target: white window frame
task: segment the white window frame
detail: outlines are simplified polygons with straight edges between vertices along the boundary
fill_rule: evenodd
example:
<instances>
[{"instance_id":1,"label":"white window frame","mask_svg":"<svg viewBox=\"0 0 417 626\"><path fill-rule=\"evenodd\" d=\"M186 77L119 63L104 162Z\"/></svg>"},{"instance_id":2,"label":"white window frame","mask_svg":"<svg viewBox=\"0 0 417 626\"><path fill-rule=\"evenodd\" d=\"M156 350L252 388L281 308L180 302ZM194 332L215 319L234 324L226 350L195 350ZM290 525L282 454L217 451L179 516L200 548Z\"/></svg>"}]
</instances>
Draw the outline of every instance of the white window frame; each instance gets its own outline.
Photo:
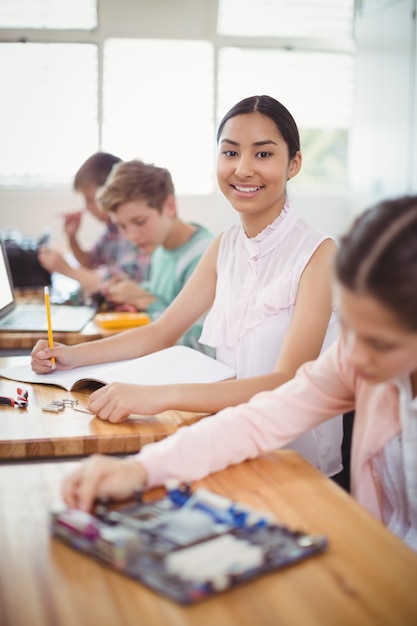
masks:
<instances>
[{"instance_id":1,"label":"white window frame","mask_svg":"<svg viewBox=\"0 0 417 626\"><path fill-rule=\"evenodd\" d=\"M178 0L174 3L170 0L118 0L118 18L114 24L115 5L113 0L98 0L98 28L90 31L78 30L25 29L0 29L0 42L17 42L22 41L46 43L88 43L97 45L98 53L98 149L102 149L103 107L103 54L105 41L109 38L130 38L135 37L148 39L152 36L158 39L205 39L213 44L214 58L213 119L218 122L225 112L218 110L217 72L219 51L224 47L238 47L258 49L281 48L285 49L312 50L326 52L344 52L350 54L354 53L354 39L340 37L320 40L301 38L255 37L240 37L220 35L216 32L217 22L217 2L213 0ZM129 11L134 9L143 11L160 6L161 11L169 11L178 18L155 21L151 24L132 19Z\"/></svg>"}]
</instances>

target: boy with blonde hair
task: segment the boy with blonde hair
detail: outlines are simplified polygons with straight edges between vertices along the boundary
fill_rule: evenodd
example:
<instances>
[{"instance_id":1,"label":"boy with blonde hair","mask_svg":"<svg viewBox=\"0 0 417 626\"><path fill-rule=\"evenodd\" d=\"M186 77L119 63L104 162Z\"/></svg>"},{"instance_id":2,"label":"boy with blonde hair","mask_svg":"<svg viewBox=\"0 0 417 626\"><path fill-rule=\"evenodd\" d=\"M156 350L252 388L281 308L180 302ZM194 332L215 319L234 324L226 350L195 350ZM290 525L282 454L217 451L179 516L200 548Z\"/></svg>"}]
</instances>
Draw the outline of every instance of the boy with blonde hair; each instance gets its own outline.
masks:
<instances>
[{"instance_id":1,"label":"boy with blonde hair","mask_svg":"<svg viewBox=\"0 0 417 626\"><path fill-rule=\"evenodd\" d=\"M207 249L213 238L210 232L203 226L182 221L178 216L174 185L170 174L167 169L137 160L120 163L116 165L107 181L98 194L97 199L102 209L112 217L127 239L136 245L146 254L152 255L149 280L140 284L127 278L111 278L102 287L102 292L109 301L133 305L136 309L145 311L154 319L158 318L178 294L191 275L203 253ZM199 320L187 332L180 342L203 351L203 346L198 342L203 322Z\"/></svg>"}]
</instances>

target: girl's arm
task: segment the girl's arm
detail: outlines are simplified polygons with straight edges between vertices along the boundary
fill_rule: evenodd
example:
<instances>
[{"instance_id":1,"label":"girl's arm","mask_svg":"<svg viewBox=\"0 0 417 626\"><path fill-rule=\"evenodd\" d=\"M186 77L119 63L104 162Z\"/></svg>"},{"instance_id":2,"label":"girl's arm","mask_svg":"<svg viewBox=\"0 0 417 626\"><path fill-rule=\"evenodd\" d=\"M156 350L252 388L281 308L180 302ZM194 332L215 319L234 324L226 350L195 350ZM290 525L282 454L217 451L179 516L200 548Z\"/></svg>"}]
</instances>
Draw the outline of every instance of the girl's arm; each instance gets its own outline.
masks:
<instances>
[{"instance_id":1,"label":"girl's arm","mask_svg":"<svg viewBox=\"0 0 417 626\"><path fill-rule=\"evenodd\" d=\"M337 247L333 240L327 239L321 243L312 256L306 266L301 277L293 314L281 350L274 368L278 380L284 382L292 378L299 367L305 362L316 359L319 355L323 345L332 311L332 266Z\"/></svg>"},{"instance_id":2,"label":"girl's arm","mask_svg":"<svg viewBox=\"0 0 417 626\"><path fill-rule=\"evenodd\" d=\"M326 334L332 310L332 264L337 245L331 240L325 240L316 250L305 268L301 278L293 314L279 355L272 373L253 377L207 384L171 386L167 392L165 408L213 413L229 406L233 406L249 400L259 391L273 389L293 378L299 367L305 362L316 359L320 353Z\"/></svg>"},{"instance_id":3,"label":"girl's arm","mask_svg":"<svg viewBox=\"0 0 417 626\"><path fill-rule=\"evenodd\" d=\"M303 365L292 380L271 391L258 393L247 403L225 409L216 415L203 419L188 427L179 429L175 434L155 444L145 446L135 458L146 472L146 486L151 487L165 484L167 480L174 479L185 482L198 480L212 473L288 444L305 432L339 414L352 410L355 404L355 379L351 370L343 367L343 346L341 341L337 341L316 360Z\"/></svg>"},{"instance_id":4,"label":"girl's arm","mask_svg":"<svg viewBox=\"0 0 417 626\"><path fill-rule=\"evenodd\" d=\"M81 343L74 346L60 346L52 349L45 347L45 342L38 342L32 352L32 367L36 373L48 373L51 369L51 357L54 356L56 361L56 369L69 369L79 366L108 362L138 357L174 345L185 332L191 326L209 309L214 300L217 274L216 269L217 255L220 235L213 242L202 257L193 274L182 290L160 318L150 324L134 329L128 330L100 340Z\"/></svg>"},{"instance_id":5,"label":"girl's arm","mask_svg":"<svg viewBox=\"0 0 417 626\"><path fill-rule=\"evenodd\" d=\"M270 392L259 393L248 403L229 408L188 427L179 429L176 433L158 442L146 445L138 455L122 460L96 455L83 462L78 469L65 480L63 490L64 499L68 506L90 510L95 498L107 496L116 499L128 498L140 486L151 487L163 485L170 479L186 482L198 480L211 473L287 444L304 432L335 415L351 410L354 406L354 377L342 368L343 358L340 341L336 343L316 360L303 366L293 380Z\"/></svg>"},{"instance_id":6,"label":"girl's arm","mask_svg":"<svg viewBox=\"0 0 417 626\"><path fill-rule=\"evenodd\" d=\"M153 414L171 409L209 413L216 413L224 408L248 401L258 392L275 388L292 378L299 367L304 363L317 358L321 350L328 326L332 308L331 280L333 256L337 245L331 240L325 240L316 250L305 268L301 278L293 314L282 348L272 373L243 379L223 381L217 383L197 384L167 385L152 387L116 383L99 390L90 396L89 408L101 418L113 422L120 422L127 418L129 414L137 412L139 406L141 414Z\"/></svg>"}]
</instances>

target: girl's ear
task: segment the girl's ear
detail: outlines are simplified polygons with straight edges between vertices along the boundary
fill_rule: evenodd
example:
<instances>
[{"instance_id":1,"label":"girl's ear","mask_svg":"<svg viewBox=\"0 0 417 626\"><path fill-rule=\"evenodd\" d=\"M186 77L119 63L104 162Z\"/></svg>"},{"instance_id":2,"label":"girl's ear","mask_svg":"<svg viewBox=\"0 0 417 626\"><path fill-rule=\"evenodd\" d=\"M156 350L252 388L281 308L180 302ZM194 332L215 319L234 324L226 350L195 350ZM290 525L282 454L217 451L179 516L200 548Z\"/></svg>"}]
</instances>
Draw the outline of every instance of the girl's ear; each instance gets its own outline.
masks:
<instances>
[{"instance_id":1,"label":"girl's ear","mask_svg":"<svg viewBox=\"0 0 417 626\"><path fill-rule=\"evenodd\" d=\"M299 150L291 160L289 165L288 172L287 180L291 179L292 178L298 174L301 168L302 162L302 156L300 151Z\"/></svg>"}]
</instances>

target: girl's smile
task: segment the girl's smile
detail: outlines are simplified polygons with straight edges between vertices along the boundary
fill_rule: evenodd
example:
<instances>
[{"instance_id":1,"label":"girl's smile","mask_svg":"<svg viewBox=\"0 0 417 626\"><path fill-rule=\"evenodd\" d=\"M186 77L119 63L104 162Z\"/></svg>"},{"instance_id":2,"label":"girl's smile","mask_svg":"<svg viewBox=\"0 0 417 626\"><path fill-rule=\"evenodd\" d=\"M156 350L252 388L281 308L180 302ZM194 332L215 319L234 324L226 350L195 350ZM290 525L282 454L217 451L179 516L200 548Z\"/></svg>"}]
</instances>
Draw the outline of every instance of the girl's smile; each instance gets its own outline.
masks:
<instances>
[{"instance_id":1,"label":"girl's smile","mask_svg":"<svg viewBox=\"0 0 417 626\"><path fill-rule=\"evenodd\" d=\"M253 198L258 196L262 188L261 186L253 187L255 186L249 186L245 187L244 185L238 185L236 184L231 186L235 191L237 197L246 198L244 199Z\"/></svg>"}]
</instances>

